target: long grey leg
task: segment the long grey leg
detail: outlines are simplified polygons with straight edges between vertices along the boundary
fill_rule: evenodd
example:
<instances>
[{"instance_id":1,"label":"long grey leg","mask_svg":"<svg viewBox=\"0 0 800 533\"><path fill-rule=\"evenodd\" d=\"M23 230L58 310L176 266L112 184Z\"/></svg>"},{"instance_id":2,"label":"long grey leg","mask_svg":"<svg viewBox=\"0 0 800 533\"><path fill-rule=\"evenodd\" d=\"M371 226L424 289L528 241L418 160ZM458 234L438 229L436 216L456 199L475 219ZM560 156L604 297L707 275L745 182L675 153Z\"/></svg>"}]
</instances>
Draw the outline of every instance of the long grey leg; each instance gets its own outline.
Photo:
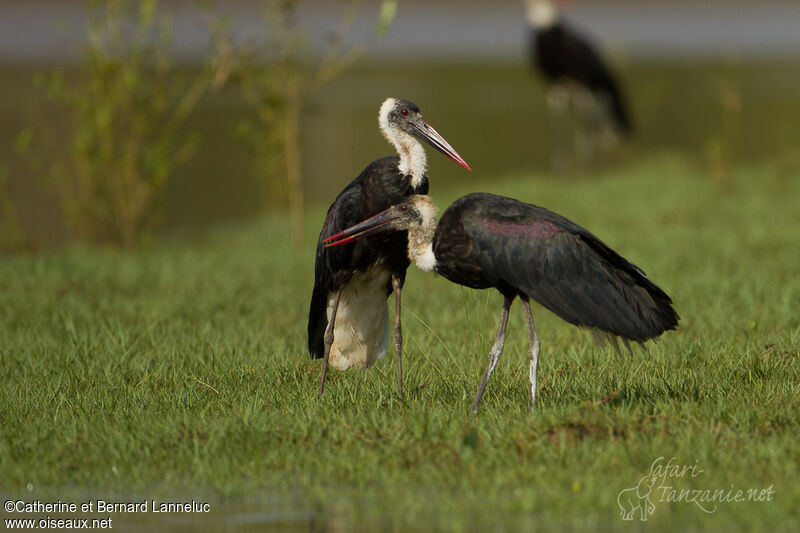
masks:
<instances>
[{"instance_id":1,"label":"long grey leg","mask_svg":"<svg viewBox=\"0 0 800 533\"><path fill-rule=\"evenodd\" d=\"M401 291L402 283L400 277L393 274L392 279L392 284L394 289L395 301L395 317L394 340L396 351L397 376L398 384L398 393L401 399L403 398L402 357L402 342L401 319Z\"/></svg>"},{"instance_id":2,"label":"long grey leg","mask_svg":"<svg viewBox=\"0 0 800 533\"><path fill-rule=\"evenodd\" d=\"M530 361L529 375L530 385L530 407L533 408L535 404L537 389L537 381L538 361L540 350L540 345L535 328L528 298L522 298L522 303L528 328L530 347L529 355Z\"/></svg>"},{"instance_id":3,"label":"long grey leg","mask_svg":"<svg viewBox=\"0 0 800 533\"><path fill-rule=\"evenodd\" d=\"M318 398L322 395L324 388L329 357L332 344L334 340L334 331L336 316L339 304L341 293L340 289L336 294L330 319L324 335L324 353L322 370L319 389L318 392Z\"/></svg>"},{"instance_id":4,"label":"long grey leg","mask_svg":"<svg viewBox=\"0 0 800 533\"><path fill-rule=\"evenodd\" d=\"M471 408L473 414L476 413L481 400L491 375L493 372L503 350L506 330L510 308L513 298L505 297L503 306L500 317L500 322L494 344L489 353L489 363L484 373L477 393Z\"/></svg>"}]
</instances>

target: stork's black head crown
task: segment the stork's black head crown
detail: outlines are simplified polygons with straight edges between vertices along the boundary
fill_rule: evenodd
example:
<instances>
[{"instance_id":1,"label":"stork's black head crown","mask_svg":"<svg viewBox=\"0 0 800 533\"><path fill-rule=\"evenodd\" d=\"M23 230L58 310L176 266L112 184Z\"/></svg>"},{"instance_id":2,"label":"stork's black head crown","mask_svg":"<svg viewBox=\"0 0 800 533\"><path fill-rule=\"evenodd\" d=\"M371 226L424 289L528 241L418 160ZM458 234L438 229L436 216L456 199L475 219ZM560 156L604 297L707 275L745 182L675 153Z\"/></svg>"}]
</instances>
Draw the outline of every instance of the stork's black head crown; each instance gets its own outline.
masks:
<instances>
[{"instance_id":1,"label":"stork's black head crown","mask_svg":"<svg viewBox=\"0 0 800 533\"><path fill-rule=\"evenodd\" d=\"M413 201L410 201L405 203L392 206L383 213L383 216L388 217L389 221L383 230L408 230L416 226L421 226L424 220L423 213L417 207Z\"/></svg>"},{"instance_id":2,"label":"stork's black head crown","mask_svg":"<svg viewBox=\"0 0 800 533\"><path fill-rule=\"evenodd\" d=\"M464 168L471 170L468 164L449 144L423 117L417 105L407 100L392 98L388 98L382 104L379 113L379 122L381 130L387 138L397 149L401 157L402 172L409 173L413 176L424 173L426 163L424 151L417 140L426 142Z\"/></svg>"},{"instance_id":3,"label":"stork's black head crown","mask_svg":"<svg viewBox=\"0 0 800 533\"><path fill-rule=\"evenodd\" d=\"M426 195L413 195L408 198L406 202L390 207L386 212L395 221L392 228L397 229L408 230L418 226L435 226L437 215L437 209L432 199Z\"/></svg>"},{"instance_id":4,"label":"stork's black head crown","mask_svg":"<svg viewBox=\"0 0 800 533\"><path fill-rule=\"evenodd\" d=\"M387 119L388 123L405 131L413 134L414 130L410 125L413 123L425 122L418 106L411 101L400 99L389 99L385 105L381 110L382 112L388 112Z\"/></svg>"},{"instance_id":5,"label":"stork's black head crown","mask_svg":"<svg viewBox=\"0 0 800 533\"><path fill-rule=\"evenodd\" d=\"M380 109L379 118L381 128L388 136L388 131L395 128L418 137L418 133L420 129L425 123L419 108L416 104L407 100L394 98L388 98L383 104Z\"/></svg>"},{"instance_id":6,"label":"stork's black head crown","mask_svg":"<svg viewBox=\"0 0 800 533\"><path fill-rule=\"evenodd\" d=\"M527 16L528 22L532 28L542 30L552 27L558 21L558 10L550 0L526 0L527 8Z\"/></svg>"}]
</instances>

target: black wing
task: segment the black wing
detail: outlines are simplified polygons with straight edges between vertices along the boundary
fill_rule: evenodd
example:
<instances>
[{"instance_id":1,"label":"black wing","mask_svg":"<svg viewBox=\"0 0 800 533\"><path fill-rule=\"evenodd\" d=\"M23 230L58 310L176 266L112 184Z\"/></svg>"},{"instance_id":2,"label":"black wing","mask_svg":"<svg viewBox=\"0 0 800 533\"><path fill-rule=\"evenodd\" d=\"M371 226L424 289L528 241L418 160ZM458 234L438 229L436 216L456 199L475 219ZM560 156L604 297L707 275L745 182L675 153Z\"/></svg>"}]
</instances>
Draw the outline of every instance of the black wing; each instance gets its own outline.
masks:
<instances>
[{"instance_id":1,"label":"black wing","mask_svg":"<svg viewBox=\"0 0 800 533\"><path fill-rule=\"evenodd\" d=\"M308 323L308 347L312 358L322 358L324 349L324 334L328 324L327 313L327 303L329 291L336 290L336 284L346 284L346 269L342 268L349 263L353 250L353 244L323 248L323 240L359 222L362 202L361 184L357 179L342 191L328 210L317 244L315 266L315 280L310 305Z\"/></svg>"},{"instance_id":2,"label":"black wing","mask_svg":"<svg viewBox=\"0 0 800 533\"><path fill-rule=\"evenodd\" d=\"M632 122L622 93L615 78L601 57L595 46L568 26L562 23L534 34L534 57L544 76L554 81L574 81L608 100L609 109L620 131L627 133L632 132Z\"/></svg>"},{"instance_id":3,"label":"black wing","mask_svg":"<svg viewBox=\"0 0 800 533\"><path fill-rule=\"evenodd\" d=\"M317 244L315 271L315 281L309 310L308 331L308 346L312 357L321 358L324 354L324 334L327 327L327 304L328 294L341 288L347 283L355 270L368 268L381 255L381 259L403 280L409 262L407 256L407 238L405 232L380 234L348 244L324 249L323 240L397 203L401 202L411 194L426 194L428 190L427 178L423 178L416 190L411 187L409 177L401 174L397 170L399 158L393 155L375 160L366 167L359 176L342 191L328 210ZM390 283L386 289L388 294L392 288Z\"/></svg>"},{"instance_id":4,"label":"black wing","mask_svg":"<svg viewBox=\"0 0 800 533\"><path fill-rule=\"evenodd\" d=\"M672 307L670 297L647 278L643 271L625 259L588 231L567 219L546 209L507 198L490 195L479 195L491 200L487 208L477 212L466 221L464 227L474 241L474 249L484 274L500 287L512 287L535 300L568 322L580 326L592 327L629 339L642 342L677 326L679 318Z\"/></svg>"}]
</instances>

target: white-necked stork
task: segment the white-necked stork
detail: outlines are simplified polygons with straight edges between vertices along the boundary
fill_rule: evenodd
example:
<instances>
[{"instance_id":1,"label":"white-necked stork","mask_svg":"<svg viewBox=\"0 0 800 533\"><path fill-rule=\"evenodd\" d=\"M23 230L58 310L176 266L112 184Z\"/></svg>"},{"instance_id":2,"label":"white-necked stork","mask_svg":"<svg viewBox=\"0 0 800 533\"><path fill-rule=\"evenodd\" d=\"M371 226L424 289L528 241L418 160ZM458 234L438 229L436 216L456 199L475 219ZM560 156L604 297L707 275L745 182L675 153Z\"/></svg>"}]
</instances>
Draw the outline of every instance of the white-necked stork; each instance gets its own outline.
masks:
<instances>
[{"instance_id":1,"label":"white-necked stork","mask_svg":"<svg viewBox=\"0 0 800 533\"><path fill-rule=\"evenodd\" d=\"M581 35L563 20L556 7L550 0L526 0L528 22L531 29L531 56L534 67L550 86L548 101L552 107L561 108L571 105L583 113L586 120L590 121L595 107L600 107L611 119L617 132L626 136L632 132L632 123L624 97L614 76L603 60L597 48L585 37ZM587 124L596 129L598 125Z\"/></svg>"},{"instance_id":2,"label":"white-necked stork","mask_svg":"<svg viewBox=\"0 0 800 533\"><path fill-rule=\"evenodd\" d=\"M419 141L423 140L467 170L472 170L467 163L423 117L417 105L407 100L389 98L379 107L379 128L399 154L374 160L337 197L328 210L319 238L316 252L315 279L308 320L308 345L312 358L324 358L318 394L323 392L328 361L336 369L367 368L386 353L389 331L387 297L393 290L395 295L395 318L394 339L397 357L398 392L402 398L402 341L400 311L400 295L409 261L406 252L407 238L404 232L377 235L350 245L333 249L324 247L323 242L329 237L362 220L406 199L413 194L426 194L428 190L426 151Z\"/></svg>"},{"instance_id":3,"label":"white-necked stork","mask_svg":"<svg viewBox=\"0 0 800 533\"><path fill-rule=\"evenodd\" d=\"M477 289L496 288L504 297L499 329L489 355L489 362L472 406L473 413L477 410L486 386L503 350L509 307L517 296L522 300L530 341L530 406L536 401L539 342L529 304L530 297L566 321L580 327L591 328L600 345L604 336L619 351L617 337L621 337L630 353L629 340L643 343L677 327L679 318L668 295L646 277L645 273L581 226L547 209L502 196L485 193L473 193L456 200L443 214L437 226L435 205L427 195L416 195L363 222L327 239L326 246L334 246L392 230L408 232L408 256L421 270L437 273L455 283Z\"/></svg>"}]
</instances>

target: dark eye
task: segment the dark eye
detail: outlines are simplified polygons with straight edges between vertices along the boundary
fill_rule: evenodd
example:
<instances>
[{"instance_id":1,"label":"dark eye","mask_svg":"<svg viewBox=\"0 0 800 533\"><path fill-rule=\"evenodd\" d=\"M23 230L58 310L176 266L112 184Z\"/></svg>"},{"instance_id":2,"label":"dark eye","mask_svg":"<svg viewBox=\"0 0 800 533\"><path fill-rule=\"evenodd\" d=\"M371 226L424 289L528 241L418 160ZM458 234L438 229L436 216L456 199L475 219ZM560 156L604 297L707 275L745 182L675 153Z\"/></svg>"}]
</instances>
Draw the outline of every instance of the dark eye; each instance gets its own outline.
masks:
<instances>
[{"instance_id":1,"label":"dark eye","mask_svg":"<svg viewBox=\"0 0 800 533\"><path fill-rule=\"evenodd\" d=\"M409 112L408 109L404 108L400 110L401 114L405 116L408 115Z\"/></svg>"},{"instance_id":2,"label":"dark eye","mask_svg":"<svg viewBox=\"0 0 800 533\"><path fill-rule=\"evenodd\" d=\"M405 205L401 205L400 207L400 211L403 212L407 211L407 206Z\"/></svg>"}]
</instances>

